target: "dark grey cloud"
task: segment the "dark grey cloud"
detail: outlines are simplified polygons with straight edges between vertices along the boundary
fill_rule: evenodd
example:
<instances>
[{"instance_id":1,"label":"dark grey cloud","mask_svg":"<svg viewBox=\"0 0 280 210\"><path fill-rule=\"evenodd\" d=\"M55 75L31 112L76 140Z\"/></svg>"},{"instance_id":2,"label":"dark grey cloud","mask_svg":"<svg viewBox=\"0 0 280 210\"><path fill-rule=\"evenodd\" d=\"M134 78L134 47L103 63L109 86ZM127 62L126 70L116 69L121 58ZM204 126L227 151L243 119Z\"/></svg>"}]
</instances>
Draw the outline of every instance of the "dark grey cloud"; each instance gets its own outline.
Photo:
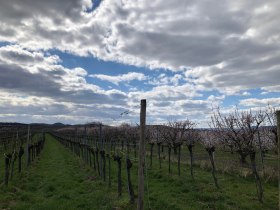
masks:
<instances>
[{"instance_id":1,"label":"dark grey cloud","mask_svg":"<svg viewBox=\"0 0 280 210\"><path fill-rule=\"evenodd\" d=\"M164 101L159 101L153 102L153 105L157 107L164 107L169 106L173 103L169 101L166 101L162 100Z\"/></svg>"},{"instance_id":2,"label":"dark grey cloud","mask_svg":"<svg viewBox=\"0 0 280 210\"><path fill-rule=\"evenodd\" d=\"M37 17L42 16L52 17L52 20L57 24L63 21L64 18L66 17L72 20L78 21L81 17L81 12L84 1L74 0L63 0L59 1L53 0L44 1L28 0L15 0L9 1L1 0L0 19L4 20L8 20L16 24L24 19L33 18Z\"/></svg>"},{"instance_id":3,"label":"dark grey cloud","mask_svg":"<svg viewBox=\"0 0 280 210\"><path fill-rule=\"evenodd\" d=\"M161 60L163 61L169 59L171 60L170 64L179 68L179 66L185 66L212 65L218 63L220 60L220 55L222 50L222 46L218 37L210 37L190 35L186 36L178 35L172 35L157 33L148 33L150 32L142 33L137 31L133 31L133 29L128 27L120 33L126 30L131 34L127 37L131 37L134 41L129 42L124 46L122 50L128 54L148 60L150 59Z\"/></svg>"},{"instance_id":4,"label":"dark grey cloud","mask_svg":"<svg viewBox=\"0 0 280 210\"><path fill-rule=\"evenodd\" d=\"M5 52L1 52L1 57L2 55L3 59L13 60L17 60L19 62L32 62L30 63L37 62L42 62L43 60L43 59L42 55L39 55L31 56L31 54L26 54L20 53L16 51L3 51Z\"/></svg>"},{"instance_id":5,"label":"dark grey cloud","mask_svg":"<svg viewBox=\"0 0 280 210\"><path fill-rule=\"evenodd\" d=\"M16 45L11 45L0 48L0 89L4 90L11 93L18 93L40 97L49 97L61 102L67 102L91 104L97 103L98 104L120 104L124 105L127 97L125 94L120 91L113 90L107 92L96 86L87 83L85 79L86 73L84 69L68 69L58 64L59 58L56 56L44 56L44 54L30 51L23 49Z\"/></svg>"},{"instance_id":6,"label":"dark grey cloud","mask_svg":"<svg viewBox=\"0 0 280 210\"><path fill-rule=\"evenodd\" d=\"M71 110L66 106L61 104L31 104L27 106L23 106L22 104L16 105L12 105L12 106L9 104L4 106L2 105L0 106L1 112L2 115L9 114L13 113L14 114L36 115L43 115L47 116L64 115L69 115L71 114Z\"/></svg>"},{"instance_id":7,"label":"dark grey cloud","mask_svg":"<svg viewBox=\"0 0 280 210\"><path fill-rule=\"evenodd\" d=\"M195 101L190 102L186 102L182 104L181 103L181 107L185 110L198 110L196 111L204 110L208 110L210 109L209 104L207 101L203 102L199 102L194 100Z\"/></svg>"},{"instance_id":8,"label":"dark grey cloud","mask_svg":"<svg viewBox=\"0 0 280 210\"><path fill-rule=\"evenodd\" d=\"M57 93L60 89L60 85L53 81L50 77L46 76L43 74L32 74L28 71L18 66L8 65L10 64L1 64L0 62L0 88L5 89L8 91L18 91L22 92L36 95L41 96L52 96L57 95Z\"/></svg>"},{"instance_id":9,"label":"dark grey cloud","mask_svg":"<svg viewBox=\"0 0 280 210\"><path fill-rule=\"evenodd\" d=\"M106 94L96 93L91 90L70 91L62 91L63 85L58 83L53 80L52 73L47 71L41 71L38 73L31 73L21 67L4 64L0 64L0 89L4 89L9 92L20 92L26 94L37 96L51 97L57 100L69 102L84 103L93 103L104 104L108 103L121 104L125 104L124 100L127 98L124 94L118 93ZM61 75L58 76L55 71L54 74L57 77L61 77Z\"/></svg>"}]
</instances>

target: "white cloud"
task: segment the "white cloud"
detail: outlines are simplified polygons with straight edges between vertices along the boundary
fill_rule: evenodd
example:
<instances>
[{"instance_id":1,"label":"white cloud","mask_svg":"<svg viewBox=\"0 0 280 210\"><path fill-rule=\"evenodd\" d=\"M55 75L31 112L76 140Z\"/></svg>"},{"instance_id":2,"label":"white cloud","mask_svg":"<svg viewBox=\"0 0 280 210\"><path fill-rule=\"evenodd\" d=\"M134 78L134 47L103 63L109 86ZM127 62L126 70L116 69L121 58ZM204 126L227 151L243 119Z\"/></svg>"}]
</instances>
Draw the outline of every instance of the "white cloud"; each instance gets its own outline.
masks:
<instances>
[{"instance_id":1,"label":"white cloud","mask_svg":"<svg viewBox=\"0 0 280 210\"><path fill-rule=\"evenodd\" d=\"M42 52L31 51L23 48L17 45L0 47L0 103L2 119L5 120L14 115L22 116L28 115L25 120L34 120L36 116L45 115L48 120L54 119L54 115L64 116L68 119L66 116L83 116L87 112L88 114L93 113L97 117L101 118L102 112L106 119L110 116L104 108L97 108L97 105L102 106L102 105L111 104L121 112L124 108L118 108L126 105L126 96L124 92L114 89L106 90L94 84L86 82L87 71L79 67L71 69L63 67L58 56L46 55ZM95 109L96 113L91 111L91 109ZM85 118L79 118L79 120L84 120ZM87 118L90 118L89 114Z\"/></svg>"},{"instance_id":2,"label":"white cloud","mask_svg":"<svg viewBox=\"0 0 280 210\"><path fill-rule=\"evenodd\" d=\"M74 115L84 116L92 109L85 105L119 103L114 106L126 107L137 113L139 99L146 98L151 102L151 114L158 120L162 120L162 116L189 116L197 114L197 118L205 115L204 111L198 110L187 111L185 107L209 107L216 99L218 103L223 100L224 95L241 95L248 96L250 89L260 88L265 92L280 92L279 80L280 76L280 54L279 1L269 0L265 2L257 0L220 1L218 5L210 1L183 1L179 0L169 1L158 0L152 2L147 0L123 1L104 0L98 8L90 13L93 1L87 0L42 1L32 0L1 1L0 14L0 41L6 41L14 44L0 48L0 90L9 94L19 94L11 97L16 100L14 107L27 107L33 99L43 97L47 102L60 109L70 102L77 110ZM77 68L70 69L63 66L59 57L46 52L54 49L81 56L93 56L106 61L112 61L155 69L162 68L173 71L172 76L163 73L159 78L149 77L140 72L132 72L115 76L99 74L89 76L116 84L127 83L134 80L143 81L156 86L149 90L131 87L130 91L124 92L116 89L106 90L94 84L87 82L88 73L85 69ZM202 91L214 91L222 92L222 96L209 96L206 105L194 97L202 97ZM116 114L121 108L115 107L116 111L104 110L108 119L111 113ZM2 103L6 105L13 102L6 98ZM38 117L40 116L39 101L37 104ZM21 101L20 97L28 97L27 101ZM13 111L4 115L11 116ZM23 113L18 110L18 116ZM73 118L59 116L65 119ZM65 108L70 112L74 110ZM16 74L20 79L15 78Z\"/></svg>"},{"instance_id":3,"label":"white cloud","mask_svg":"<svg viewBox=\"0 0 280 210\"><path fill-rule=\"evenodd\" d=\"M119 85L119 83L123 83L130 82L134 80L142 81L147 79L148 77L146 76L142 73L132 72L128 72L130 73L119 75L113 76L101 74L93 74L89 75L89 77L96 78L113 83L117 85Z\"/></svg>"},{"instance_id":4,"label":"white cloud","mask_svg":"<svg viewBox=\"0 0 280 210\"><path fill-rule=\"evenodd\" d=\"M246 91L245 91L240 94L243 96L250 96L252 94L250 92Z\"/></svg>"},{"instance_id":5,"label":"white cloud","mask_svg":"<svg viewBox=\"0 0 280 210\"><path fill-rule=\"evenodd\" d=\"M270 86L262 87L261 89L267 92L280 92L280 85L273 85L275 86Z\"/></svg>"},{"instance_id":6,"label":"white cloud","mask_svg":"<svg viewBox=\"0 0 280 210\"><path fill-rule=\"evenodd\" d=\"M267 98L263 99L251 98L242 100L241 99L239 104L244 106L251 107L264 107L268 105L268 104L272 106L280 106L280 97L278 98Z\"/></svg>"}]
</instances>

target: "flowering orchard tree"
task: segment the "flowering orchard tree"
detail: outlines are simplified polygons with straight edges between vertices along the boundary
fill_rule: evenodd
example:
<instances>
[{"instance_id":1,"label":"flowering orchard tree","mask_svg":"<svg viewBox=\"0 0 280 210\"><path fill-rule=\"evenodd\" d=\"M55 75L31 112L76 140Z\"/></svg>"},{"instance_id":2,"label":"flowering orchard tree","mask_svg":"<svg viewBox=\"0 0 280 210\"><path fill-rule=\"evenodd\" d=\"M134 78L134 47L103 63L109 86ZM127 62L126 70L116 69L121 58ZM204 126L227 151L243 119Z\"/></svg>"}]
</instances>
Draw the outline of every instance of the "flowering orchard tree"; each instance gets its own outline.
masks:
<instances>
[{"instance_id":1,"label":"flowering orchard tree","mask_svg":"<svg viewBox=\"0 0 280 210\"><path fill-rule=\"evenodd\" d=\"M163 140L167 145L168 146L169 174L170 172L170 164L171 150L173 147L174 151L174 154L177 155L178 159L178 173L180 176L180 170L181 150L181 145L183 144L183 140L184 134L186 131L192 124L189 120L184 120L186 121L170 121L166 124L162 126L161 125L160 134Z\"/></svg>"},{"instance_id":2,"label":"flowering orchard tree","mask_svg":"<svg viewBox=\"0 0 280 210\"><path fill-rule=\"evenodd\" d=\"M219 109L213 114L212 118L212 122L211 126L217 131L216 133L223 142L231 147L236 152L240 155L240 159L242 163L246 163L246 157L249 156L251 164L252 172L255 177L258 198L260 202L262 202L263 194L263 190L262 185L256 166L256 137L255 137L258 133L266 118L266 113L261 110L255 111L250 110L248 111L241 111L236 108L233 112L226 115L222 115Z\"/></svg>"},{"instance_id":3,"label":"flowering orchard tree","mask_svg":"<svg viewBox=\"0 0 280 210\"><path fill-rule=\"evenodd\" d=\"M164 140L163 139L161 133L162 125L152 125L154 126L150 126L148 130L149 134L149 143L151 146L151 153L150 166L152 166L153 148L154 144L158 145L157 146L157 150L159 163L159 167L161 168L161 146Z\"/></svg>"},{"instance_id":4,"label":"flowering orchard tree","mask_svg":"<svg viewBox=\"0 0 280 210\"><path fill-rule=\"evenodd\" d=\"M217 138L220 138L222 141L222 143L230 147L231 149L239 154L241 163L246 163L246 158L255 150L254 145L255 138L254 137L258 132L266 117L265 113L260 110L256 112L252 112L251 110L247 111L240 111L236 108L234 111L226 115L222 115L219 108L212 116L211 119L212 120L210 126L211 127L216 130Z\"/></svg>"},{"instance_id":5,"label":"flowering orchard tree","mask_svg":"<svg viewBox=\"0 0 280 210\"><path fill-rule=\"evenodd\" d=\"M265 111L266 113L266 122L265 122L267 126L266 133L270 139L271 138L273 141L277 152L278 141L277 126L276 114L276 110L277 108L270 105L268 105Z\"/></svg>"},{"instance_id":6,"label":"flowering orchard tree","mask_svg":"<svg viewBox=\"0 0 280 210\"><path fill-rule=\"evenodd\" d=\"M196 142L200 139L199 132L198 130L194 129L195 123L188 121L187 129L185 131L183 137L183 141L187 143L186 144L188 148L190 156L190 173L192 178L194 179L193 170L193 159L194 161L193 154L193 148Z\"/></svg>"},{"instance_id":7,"label":"flowering orchard tree","mask_svg":"<svg viewBox=\"0 0 280 210\"><path fill-rule=\"evenodd\" d=\"M218 189L219 187L216 175L216 170L214 158L214 153L216 148L220 143L219 139L217 138L216 131L212 130L204 130L199 133L200 135L200 140L202 144L207 152L208 153L212 168L212 174L215 184L215 185Z\"/></svg>"}]
</instances>

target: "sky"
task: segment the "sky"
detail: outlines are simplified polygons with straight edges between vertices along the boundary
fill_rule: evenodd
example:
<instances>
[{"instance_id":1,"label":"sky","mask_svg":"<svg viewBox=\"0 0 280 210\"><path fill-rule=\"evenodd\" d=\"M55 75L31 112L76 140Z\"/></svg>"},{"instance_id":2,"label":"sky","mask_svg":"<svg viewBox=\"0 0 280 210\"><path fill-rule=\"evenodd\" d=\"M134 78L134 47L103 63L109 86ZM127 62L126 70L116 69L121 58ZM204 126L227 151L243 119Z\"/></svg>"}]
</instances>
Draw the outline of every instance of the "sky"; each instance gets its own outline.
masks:
<instances>
[{"instance_id":1,"label":"sky","mask_svg":"<svg viewBox=\"0 0 280 210\"><path fill-rule=\"evenodd\" d=\"M59 122L73 124L100 121L106 124L115 125L123 123L139 123L140 99L147 99L147 123L152 124L163 123L172 120L192 120L202 127L206 126L213 111L218 107L226 114L235 108L257 110L268 105L280 106L280 0L235 0L202 1L190 0L174 0L170 1L158 0L105 0L101 1L81 0L8 0L0 0L0 122L45 123L54 123Z\"/></svg>"}]
</instances>

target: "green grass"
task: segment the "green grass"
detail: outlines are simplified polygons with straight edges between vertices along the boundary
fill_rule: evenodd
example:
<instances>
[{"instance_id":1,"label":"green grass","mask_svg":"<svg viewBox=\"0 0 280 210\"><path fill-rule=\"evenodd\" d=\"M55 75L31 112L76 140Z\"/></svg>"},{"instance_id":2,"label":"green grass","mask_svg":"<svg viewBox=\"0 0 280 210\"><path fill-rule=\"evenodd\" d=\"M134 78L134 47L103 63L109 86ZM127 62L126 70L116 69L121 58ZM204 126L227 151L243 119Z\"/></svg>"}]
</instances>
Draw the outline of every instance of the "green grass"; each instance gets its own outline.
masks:
<instances>
[{"instance_id":1,"label":"green grass","mask_svg":"<svg viewBox=\"0 0 280 210\"><path fill-rule=\"evenodd\" d=\"M49 209L53 210L90 209L96 210L103 209L121 209L125 210L136 209L136 204L131 205L128 198L124 165L122 170L123 180L123 194L119 199L117 196L117 164L112 160L112 187L109 188L107 182L101 181L96 172L88 166L81 160L51 137L47 135L47 140L43 151L38 159L32 163L32 166L21 175L17 175L7 188L0 186L0 209ZM145 181L145 209L161 210L192 209L245 209L268 210L278 209L277 205L278 199L278 189L277 182L269 182L264 184L264 204L259 203L256 196L256 190L254 180L250 178L245 179L237 176L224 174L218 174L218 181L220 185L220 189L215 188L210 171L202 169L197 165L194 169L195 180L192 180L189 174L189 167L186 163L182 165L181 176L177 175L177 165L172 163L171 174L168 174L168 165L166 161L163 162L162 169L159 169L157 158L154 158L153 167L147 170ZM137 162L134 162L132 169L132 181L135 193L137 193Z\"/></svg>"},{"instance_id":2,"label":"green grass","mask_svg":"<svg viewBox=\"0 0 280 210\"><path fill-rule=\"evenodd\" d=\"M247 167L241 166L238 154L234 152L233 154L218 147L215 152L215 162L217 170L221 172L245 177L249 174L251 175L250 162L249 157L247 157L247 163L248 163ZM256 151L256 162L258 171L260 176L266 180L278 181L278 156L273 152L275 151L270 151L265 154L264 161L265 176L263 177L263 173L262 169L261 158L259 151ZM194 164L207 168L211 167L208 155L204 148L200 143L196 143L193 149L194 157ZM181 157L181 161L189 164L189 152L185 144L182 148ZM172 149L172 158L175 163L177 160L177 156L174 156ZM167 160L167 149L166 147L163 155ZM154 152L157 151L155 147ZM150 146L146 147L150 149Z\"/></svg>"},{"instance_id":3,"label":"green grass","mask_svg":"<svg viewBox=\"0 0 280 210\"><path fill-rule=\"evenodd\" d=\"M48 138L43 151L37 161L32 163L31 167L11 183L7 189L3 186L1 186L0 196L0 209L5 209L9 208L14 209L32 209L36 210L51 209L112 209L112 196L108 196L110 193L99 179L97 179L90 169L71 153L60 145L57 141L48 136Z\"/></svg>"}]
</instances>

